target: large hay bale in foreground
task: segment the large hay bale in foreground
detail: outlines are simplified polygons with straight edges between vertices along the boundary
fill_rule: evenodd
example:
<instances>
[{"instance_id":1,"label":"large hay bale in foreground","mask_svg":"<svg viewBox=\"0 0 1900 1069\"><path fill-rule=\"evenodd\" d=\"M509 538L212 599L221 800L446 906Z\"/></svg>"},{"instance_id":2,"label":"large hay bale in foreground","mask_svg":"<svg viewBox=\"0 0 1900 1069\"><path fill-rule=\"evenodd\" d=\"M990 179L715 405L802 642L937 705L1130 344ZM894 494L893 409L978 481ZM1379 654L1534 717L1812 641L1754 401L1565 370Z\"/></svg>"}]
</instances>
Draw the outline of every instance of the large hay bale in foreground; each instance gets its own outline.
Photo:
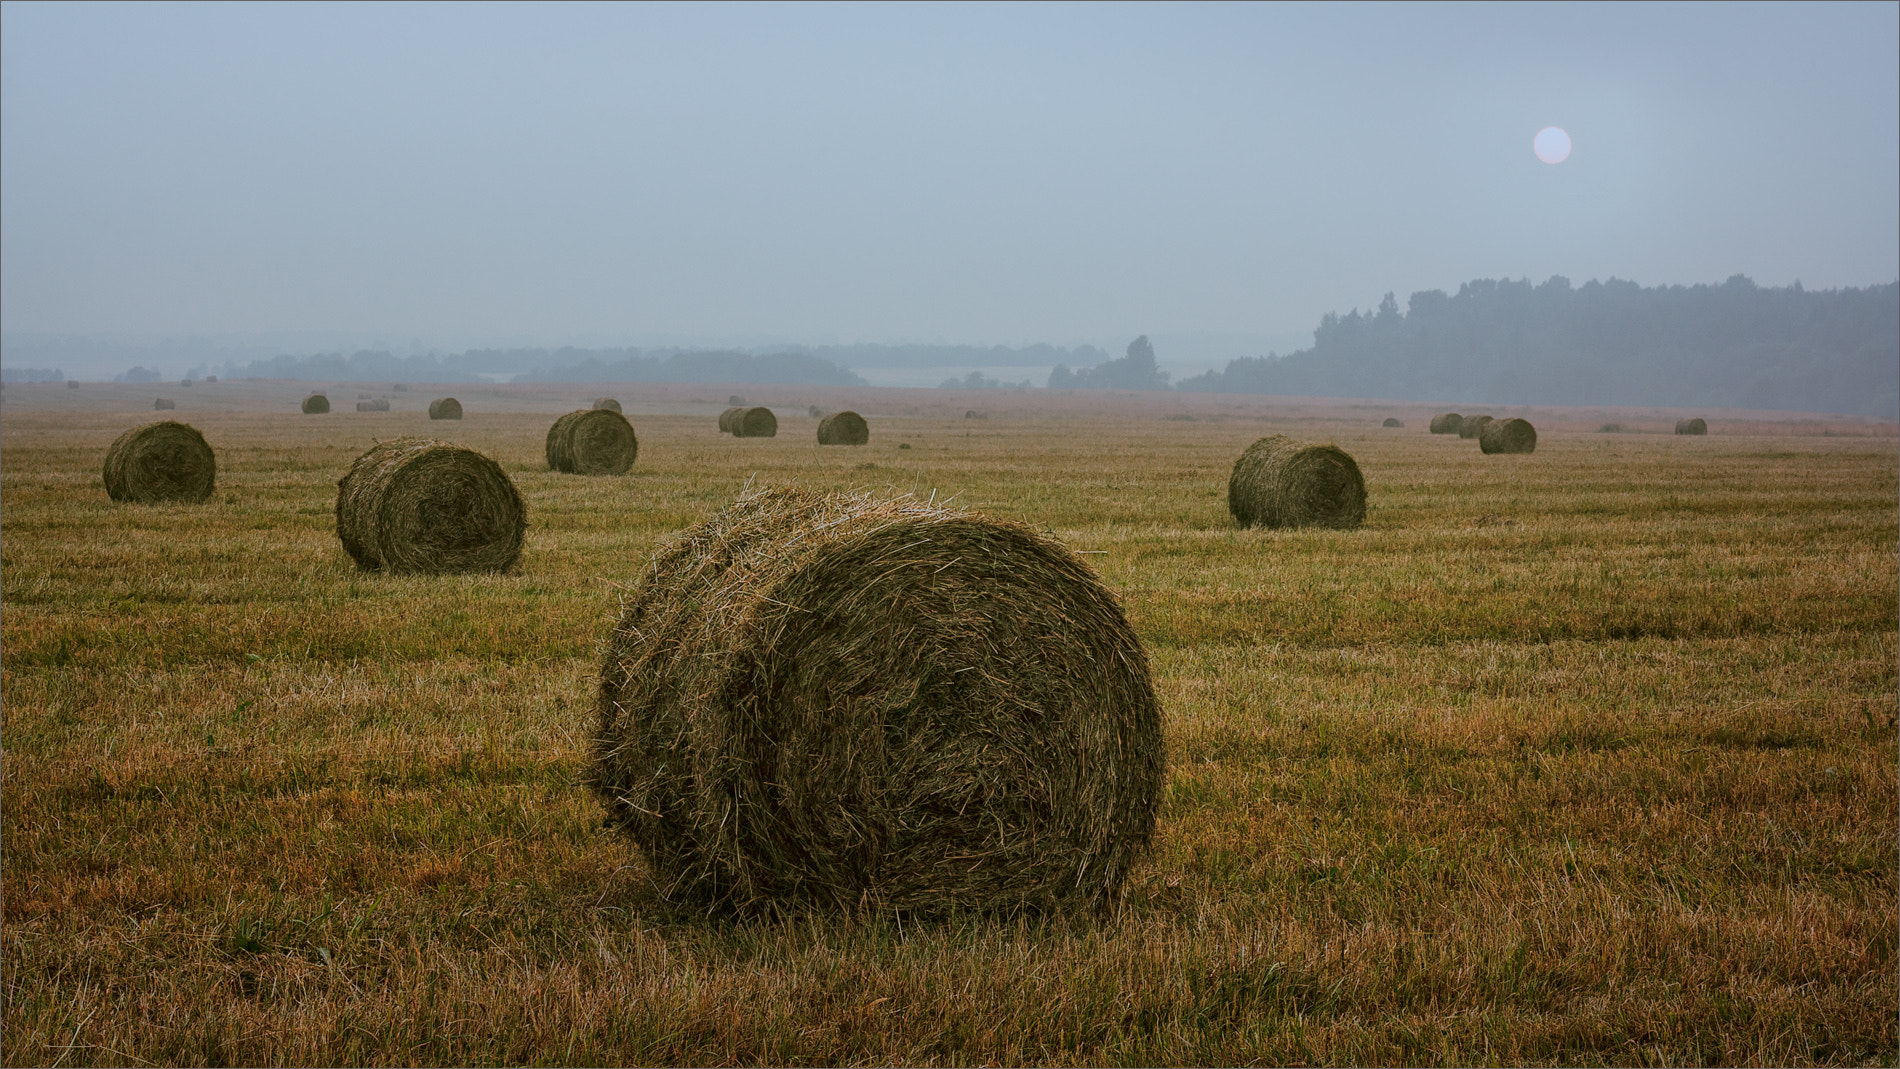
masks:
<instances>
[{"instance_id":1,"label":"large hay bale in foreground","mask_svg":"<svg viewBox=\"0 0 1900 1069\"><path fill-rule=\"evenodd\" d=\"M718 418L718 426L720 431L724 433L734 433L733 421L738 414L742 412L743 408L735 406L724 409Z\"/></svg>"},{"instance_id":2,"label":"large hay bale in foreground","mask_svg":"<svg viewBox=\"0 0 1900 1069\"><path fill-rule=\"evenodd\" d=\"M1382 428L1403 428L1404 423L1395 417L1388 417L1383 420Z\"/></svg>"},{"instance_id":3,"label":"large hay bale in foreground","mask_svg":"<svg viewBox=\"0 0 1900 1069\"><path fill-rule=\"evenodd\" d=\"M1261 526L1272 528L1318 526L1350 530L1362 524L1367 509L1363 476L1353 458L1335 445L1309 445L1279 434L1257 439L1238 459L1230 476L1228 496L1229 510L1242 527Z\"/></svg>"},{"instance_id":4,"label":"large hay bale in foreground","mask_svg":"<svg viewBox=\"0 0 1900 1069\"><path fill-rule=\"evenodd\" d=\"M730 419L730 430L736 437L775 437L777 429L777 419L769 408L754 406L739 409L733 412Z\"/></svg>"},{"instance_id":5,"label":"large hay bale in foreground","mask_svg":"<svg viewBox=\"0 0 1900 1069\"><path fill-rule=\"evenodd\" d=\"M593 402L590 408L623 413L623 408L617 399L610 397L598 397Z\"/></svg>"},{"instance_id":6,"label":"large hay bale in foreground","mask_svg":"<svg viewBox=\"0 0 1900 1069\"><path fill-rule=\"evenodd\" d=\"M330 403L327 397L320 393L313 393L305 398L302 403L302 413L307 414L322 414L330 412Z\"/></svg>"},{"instance_id":7,"label":"large hay bale in foreground","mask_svg":"<svg viewBox=\"0 0 1900 1069\"><path fill-rule=\"evenodd\" d=\"M157 398L154 402L153 408L160 411L171 410L176 410L176 401L164 398Z\"/></svg>"},{"instance_id":8,"label":"large hay bale in foreground","mask_svg":"<svg viewBox=\"0 0 1900 1069\"><path fill-rule=\"evenodd\" d=\"M633 428L621 413L608 409L584 409L562 415L549 429L545 446L547 461L551 470L577 474L623 474L632 467L637 457L638 442Z\"/></svg>"},{"instance_id":9,"label":"large hay bale in foreground","mask_svg":"<svg viewBox=\"0 0 1900 1069\"><path fill-rule=\"evenodd\" d=\"M339 483L335 512L337 533L346 551L362 568L383 568L391 572L432 574L505 571L519 559L526 524L524 500L498 463L475 451L427 438L405 437L379 443L360 456Z\"/></svg>"},{"instance_id":10,"label":"large hay bale in foreground","mask_svg":"<svg viewBox=\"0 0 1900 1069\"><path fill-rule=\"evenodd\" d=\"M1675 424L1675 435L1705 435L1709 432L1704 418L1696 417L1680 420Z\"/></svg>"},{"instance_id":11,"label":"large hay bale in foreground","mask_svg":"<svg viewBox=\"0 0 1900 1069\"><path fill-rule=\"evenodd\" d=\"M1529 421L1519 418L1508 418L1487 423L1478 437L1482 453L1528 454L1535 450L1537 438L1536 431Z\"/></svg>"},{"instance_id":12,"label":"large hay bale in foreground","mask_svg":"<svg viewBox=\"0 0 1900 1069\"><path fill-rule=\"evenodd\" d=\"M1433 417L1429 425L1429 432L1433 434L1458 434L1463 418L1458 412L1446 412Z\"/></svg>"},{"instance_id":13,"label":"large hay bale in foreground","mask_svg":"<svg viewBox=\"0 0 1900 1069\"><path fill-rule=\"evenodd\" d=\"M817 442L821 445L863 445L868 443L869 435L868 425L862 417L853 411L843 411L824 417L817 428Z\"/></svg>"},{"instance_id":14,"label":"large hay bale in foreground","mask_svg":"<svg viewBox=\"0 0 1900 1069\"><path fill-rule=\"evenodd\" d=\"M1461 439L1475 439L1479 437L1484 427L1494 421L1494 417L1487 415L1465 416L1461 421L1457 433Z\"/></svg>"},{"instance_id":15,"label":"large hay bale in foreground","mask_svg":"<svg viewBox=\"0 0 1900 1069\"><path fill-rule=\"evenodd\" d=\"M123 432L107 449L103 471L105 486L111 500L150 504L174 502L199 503L209 498L215 489L216 463L213 451L197 428L167 419Z\"/></svg>"},{"instance_id":16,"label":"large hay bale in foreground","mask_svg":"<svg viewBox=\"0 0 1900 1069\"><path fill-rule=\"evenodd\" d=\"M463 418L463 409L458 400L452 397L447 397L431 401L428 407L428 415L431 420L459 420Z\"/></svg>"},{"instance_id":17,"label":"large hay bale in foreground","mask_svg":"<svg viewBox=\"0 0 1900 1069\"><path fill-rule=\"evenodd\" d=\"M1028 527L918 503L777 488L748 494L655 554L609 639L599 689L591 782L610 815L638 843L665 898L707 909L1039 910L1110 902L1153 833L1164 768L1163 736L1145 653L1115 598L1077 556Z\"/></svg>"}]
</instances>

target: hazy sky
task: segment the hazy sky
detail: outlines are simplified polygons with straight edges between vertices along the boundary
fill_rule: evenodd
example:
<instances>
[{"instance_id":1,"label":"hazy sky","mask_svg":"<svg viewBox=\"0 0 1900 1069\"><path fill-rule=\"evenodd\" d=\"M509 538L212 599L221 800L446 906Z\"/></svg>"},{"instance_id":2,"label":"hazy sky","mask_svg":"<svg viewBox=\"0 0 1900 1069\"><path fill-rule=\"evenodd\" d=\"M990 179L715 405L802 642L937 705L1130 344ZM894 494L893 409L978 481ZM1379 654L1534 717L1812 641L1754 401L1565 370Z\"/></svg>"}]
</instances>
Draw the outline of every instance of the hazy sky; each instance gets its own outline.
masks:
<instances>
[{"instance_id":1,"label":"hazy sky","mask_svg":"<svg viewBox=\"0 0 1900 1069\"><path fill-rule=\"evenodd\" d=\"M0 13L0 328L8 332L155 335L355 330L468 344L505 339L558 343L764 340L1121 343L1141 331L1285 337L1309 332L1321 314L1480 277L1622 277L1646 284L1715 282L1741 271L1764 285L1861 286L1900 278L1900 5L1054 6L79 5L7 2ZM1532 155L1534 134L1553 123L1570 131L1575 153L1554 167Z\"/></svg>"}]
</instances>

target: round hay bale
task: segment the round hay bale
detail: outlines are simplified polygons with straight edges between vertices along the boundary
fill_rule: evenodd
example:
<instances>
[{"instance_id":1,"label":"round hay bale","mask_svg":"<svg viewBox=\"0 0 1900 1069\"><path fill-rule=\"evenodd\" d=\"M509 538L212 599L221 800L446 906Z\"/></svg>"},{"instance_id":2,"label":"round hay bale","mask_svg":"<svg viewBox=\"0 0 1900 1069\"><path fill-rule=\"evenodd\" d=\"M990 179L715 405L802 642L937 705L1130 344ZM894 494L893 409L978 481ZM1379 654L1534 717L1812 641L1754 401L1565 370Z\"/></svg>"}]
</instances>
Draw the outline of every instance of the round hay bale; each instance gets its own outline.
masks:
<instances>
[{"instance_id":1,"label":"round hay bale","mask_svg":"<svg viewBox=\"0 0 1900 1069\"><path fill-rule=\"evenodd\" d=\"M452 397L447 397L431 401L428 407L428 415L431 420L459 420L463 418L463 410L458 400Z\"/></svg>"},{"instance_id":2,"label":"round hay bale","mask_svg":"<svg viewBox=\"0 0 1900 1069\"><path fill-rule=\"evenodd\" d=\"M1242 527L1261 526L1271 528L1321 526L1342 529L1356 528L1363 522L1366 510L1366 495L1362 474L1353 458L1335 445L1307 445L1282 435L1273 435L1256 440L1237 460L1230 478L1228 497L1229 510Z\"/></svg>"},{"instance_id":3,"label":"round hay bale","mask_svg":"<svg viewBox=\"0 0 1900 1069\"><path fill-rule=\"evenodd\" d=\"M751 492L656 553L609 639L600 682L591 780L610 817L639 844L665 898L710 909L1032 910L1112 902L1131 864L1152 838L1163 779L1164 742L1145 652L1112 593L1076 555L1027 527L919 503L790 489Z\"/></svg>"},{"instance_id":4,"label":"round hay bale","mask_svg":"<svg viewBox=\"0 0 1900 1069\"><path fill-rule=\"evenodd\" d=\"M722 411L718 419L718 426L720 431L726 433L735 433L733 423L734 418L744 410L739 407L730 407Z\"/></svg>"},{"instance_id":5,"label":"round hay bale","mask_svg":"<svg viewBox=\"0 0 1900 1069\"><path fill-rule=\"evenodd\" d=\"M218 376L214 374L209 374L204 377L203 381L208 384L216 384L219 380Z\"/></svg>"},{"instance_id":6,"label":"round hay bale","mask_svg":"<svg viewBox=\"0 0 1900 1069\"><path fill-rule=\"evenodd\" d=\"M1600 425L1598 429L1598 433L1625 433L1627 430L1626 426L1619 422L1607 422Z\"/></svg>"},{"instance_id":7,"label":"round hay bale","mask_svg":"<svg viewBox=\"0 0 1900 1069\"><path fill-rule=\"evenodd\" d=\"M80 383L76 380L69 380L66 381L66 387L69 389L76 389L80 388Z\"/></svg>"},{"instance_id":8,"label":"round hay bale","mask_svg":"<svg viewBox=\"0 0 1900 1069\"><path fill-rule=\"evenodd\" d=\"M395 392L407 392L409 387L405 384L398 383L393 385L391 389Z\"/></svg>"},{"instance_id":9,"label":"round hay bale","mask_svg":"<svg viewBox=\"0 0 1900 1069\"><path fill-rule=\"evenodd\" d=\"M426 438L404 437L378 443L358 458L337 486L336 529L344 548L361 567L405 574L431 574L506 571L519 559L526 523L524 502L511 480L495 461L473 450Z\"/></svg>"},{"instance_id":10,"label":"round hay bale","mask_svg":"<svg viewBox=\"0 0 1900 1069\"><path fill-rule=\"evenodd\" d=\"M307 414L324 414L330 412L330 403L327 397L320 393L313 393L305 398L302 403L302 413Z\"/></svg>"},{"instance_id":11,"label":"round hay bale","mask_svg":"<svg viewBox=\"0 0 1900 1069\"><path fill-rule=\"evenodd\" d=\"M769 408L755 406L739 409L731 418L732 433L738 437L775 437L777 429L777 419Z\"/></svg>"},{"instance_id":12,"label":"round hay bale","mask_svg":"<svg viewBox=\"0 0 1900 1069\"><path fill-rule=\"evenodd\" d=\"M827 414L819 406L815 405L808 406L808 415L812 418L822 418Z\"/></svg>"},{"instance_id":13,"label":"round hay bale","mask_svg":"<svg viewBox=\"0 0 1900 1069\"><path fill-rule=\"evenodd\" d=\"M157 398L154 402L154 410L176 410L176 404L174 400L163 398Z\"/></svg>"},{"instance_id":14,"label":"round hay bale","mask_svg":"<svg viewBox=\"0 0 1900 1069\"><path fill-rule=\"evenodd\" d=\"M1517 454L1528 454L1535 450L1537 437L1536 432L1530 421L1519 418L1507 418L1490 422L1485 425L1479 437L1481 451L1486 454L1500 453Z\"/></svg>"},{"instance_id":15,"label":"round hay bale","mask_svg":"<svg viewBox=\"0 0 1900 1069\"><path fill-rule=\"evenodd\" d=\"M628 471L637 459L638 443L634 430L622 414L608 409L575 410L562 416L550 427L546 442L546 457L551 470L568 473L591 475L603 474L618 475Z\"/></svg>"},{"instance_id":16,"label":"round hay bale","mask_svg":"<svg viewBox=\"0 0 1900 1069\"><path fill-rule=\"evenodd\" d=\"M1474 439L1479 437L1484 427L1493 421L1494 417L1487 415L1465 416L1460 422L1457 433L1461 439Z\"/></svg>"},{"instance_id":17,"label":"round hay bale","mask_svg":"<svg viewBox=\"0 0 1900 1069\"><path fill-rule=\"evenodd\" d=\"M1709 432L1704 418L1696 417L1677 421L1675 428L1675 435L1705 435Z\"/></svg>"},{"instance_id":18,"label":"round hay bale","mask_svg":"<svg viewBox=\"0 0 1900 1069\"><path fill-rule=\"evenodd\" d=\"M1463 418L1458 412L1446 412L1433 417L1429 425L1429 432L1433 434L1458 434Z\"/></svg>"},{"instance_id":19,"label":"round hay bale","mask_svg":"<svg viewBox=\"0 0 1900 1069\"><path fill-rule=\"evenodd\" d=\"M747 405L747 401L743 396L736 394L729 395L728 404L735 407L743 407Z\"/></svg>"},{"instance_id":20,"label":"round hay bale","mask_svg":"<svg viewBox=\"0 0 1900 1069\"><path fill-rule=\"evenodd\" d=\"M599 397L594 400L591 407L600 410L607 410L619 413L623 412L622 406L617 399L610 397Z\"/></svg>"},{"instance_id":21,"label":"round hay bale","mask_svg":"<svg viewBox=\"0 0 1900 1069\"><path fill-rule=\"evenodd\" d=\"M966 411L964 418L969 419L985 420L989 418L989 413L971 409Z\"/></svg>"},{"instance_id":22,"label":"round hay bale","mask_svg":"<svg viewBox=\"0 0 1900 1069\"><path fill-rule=\"evenodd\" d=\"M168 419L125 431L109 446L104 461L104 483L111 500L150 504L171 502L200 503L209 498L215 489L216 462L214 452L196 428Z\"/></svg>"},{"instance_id":23,"label":"round hay bale","mask_svg":"<svg viewBox=\"0 0 1900 1069\"><path fill-rule=\"evenodd\" d=\"M844 411L825 417L820 423L817 430L817 440L819 445L844 445L851 446L868 444L869 435L868 424L860 415L852 411Z\"/></svg>"},{"instance_id":24,"label":"round hay bale","mask_svg":"<svg viewBox=\"0 0 1900 1069\"><path fill-rule=\"evenodd\" d=\"M1387 417L1382 424L1382 428L1403 428L1404 424L1401 420L1393 417Z\"/></svg>"},{"instance_id":25,"label":"round hay bale","mask_svg":"<svg viewBox=\"0 0 1900 1069\"><path fill-rule=\"evenodd\" d=\"M356 404L356 411L361 412L371 412L378 411L375 402L371 401L358 401Z\"/></svg>"}]
</instances>

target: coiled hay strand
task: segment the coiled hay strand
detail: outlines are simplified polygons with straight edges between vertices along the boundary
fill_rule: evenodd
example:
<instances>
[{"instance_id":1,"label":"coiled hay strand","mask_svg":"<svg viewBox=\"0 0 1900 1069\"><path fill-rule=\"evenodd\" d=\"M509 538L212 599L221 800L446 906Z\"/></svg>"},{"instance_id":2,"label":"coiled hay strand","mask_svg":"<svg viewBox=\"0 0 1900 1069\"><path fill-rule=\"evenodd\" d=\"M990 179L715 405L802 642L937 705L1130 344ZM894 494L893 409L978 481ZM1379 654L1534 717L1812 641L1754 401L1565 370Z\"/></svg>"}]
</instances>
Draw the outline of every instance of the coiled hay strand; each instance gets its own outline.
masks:
<instances>
[{"instance_id":1,"label":"coiled hay strand","mask_svg":"<svg viewBox=\"0 0 1900 1069\"><path fill-rule=\"evenodd\" d=\"M463 409L458 400L452 397L446 397L431 401L428 407L428 415L431 420L459 420L463 418Z\"/></svg>"},{"instance_id":2,"label":"coiled hay strand","mask_svg":"<svg viewBox=\"0 0 1900 1069\"><path fill-rule=\"evenodd\" d=\"M326 395L314 393L305 398L302 403L302 413L307 414L323 414L330 412L330 403Z\"/></svg>"},{"instance_id":3,"label":"coiled hay strand","mask_svg":"<svg viewBox=\"0 0 1900 1069\"><path fill-rule=\"evenodd\" d=\"M159 411L176 410L176 404L174 400L163 398L157 398L154 402L153 409Z\"/></svg>"},{"instance_id":4,"label":"coiled hay strand","mask_svg":"<svg viewBox=\"0 0 1900 1069\"><path fill-rule=\"evenodd\" d=\"M770 408L755 406L738 409L730 418L731 433L738 437L776 437L777 421Z\"/></svg>"},{"instance_id":5,"label":"coiled hay strand","mask_svg":"<svg viewBox=\"0 0 1900 1069\"><path fill-rule=\"evenodd\" d=\"M665 897L706 909L1039 910L1110 902L1153 833L1164 767L1164 745L1145 653L1114 596L1076 555L1027 527L921 503L791 489L752 491L655 554L610 637L601 675L591 780L610 817L638 842Z\"/></svg>"},{"instance_id":6,"label":"coiled hay strand","mask_svg":"<svg viewBox=\"0 0 1900 1069\"><path fill-rule=\"evenodd\" d=\"M1675 427L1675 435L1704 435L1708 433L1707 422L1702 418L1697 417L1679 420Z\"/></svg>"},{"instance_id":7,"label":"coiled hay strand","mask_svg":"<svg viewBox=\"0 0 1900 1069\"><path fill-rule=\"evenodd\" d=\"M214 452L196 427L167 419L130 429L115 439L106 452L103 468L105 487L111 500L147 504L170 503L202 503L215 491L216 462Z\"/></svg>"},{"instance_id":8,"label":"coiled hay strand","mask_svg":"<svg viewBox=\"0 0 1900 1069\"><path fill-rule=\"evenodd\" d=\"M1429 432L1433 434L1458 434L1463 418L1458 412L1446 412L1433 417L1429 425Z\"/></svg>"},{"instance_id":9,"label":"coiled hay strand","mask_svg":"<svg viewBox=\"0 0 1900 1069\"><path fill-rule=\"evenodd\" d=\"M591 407L598 410L608 410L617 413L623 413L622 407L616 398L608 397L599 397L594 400Z\"/></svg>"},{"instance_id":10,"label":"coiled hay strand","mask_svg":"<svg viewBox=\"0 0 1900 1069\"><path fill-rule=\"evenodd\" d=\"M576 474L623 474L631 468L637 458L638 442L633 428L621 413L606 409L584 409L562 415L549 429L546 444L546 457L551 470Z\"/></svg>"},{"instance_id":11,"label":"coiled hay strand","mask_svg":"<svg viewBox=\"0 0 1900 1069\"><path fill-rule=\"evenodd\" d=\"M404 437L378 443L359 457L337 486L336 529L344 548L361 567L403 574L431 574L506 571L519 559L525 528L525 503L511 480L495 461L473 450L426 438Z\"/></svg>"},{"instance_id":12,"label":"coiled hay strand","mask_svg":"<svg viewBox=\"0 0 1900 1069\"><path fill-rule=\"evenodd\" d=\"M1465 416L1461 421L1457 432L1462 439L1475 439L1479 437L1484 427L1493 421L1494 417L1487 415Z\"/></svg>"},{"instance_id":13,"label":"coiled hay strand","mask_svg":"<svg viewBox=\"0 0 1900 1069\"><path fill-rule=\"evenodd\" d=\"M1404 428L1404 423L1395 417L1388 417L1383 420L1382 425L1383 428Z\"/></svg>"},{"instance_id":14,"label":"coiled hay strand","mask_svg":"<svg viewBox=\"0 0 1900 1069\"><path fill-rule=\"evenodd\" d=\"M1367 502L1363 478L1354 459L1335 445L1308 445L1282 435L1273 435L1257 440L1240 455L1230 477L1228 496L1229 510L1242 527L1261 526L1272 528L1318 526L1345 529L1358 527L1364 520Z\"/></svg>"},{"instance_id":15,"label":"coiled hay strand","mask_svg":"<svg viewBox=\"0 0 1900 1069\"><path fill-rule=\"evenodd\" d=\"M817 428L817 442L821 445L863 445L868 443L869 431L866 421L854 411L843 411L824 417Z\"/></svg>"},{"instance_id":16,"label":"coiled hay strand","mask_svg":"<svg viewBox=\"0 0 1900 1069\"><path fill-rule=\"evenodd\" d=\"M1478 437L1482 453L1529 454L1536 448L1537 435L1535 429L1529 421L1519 418L1508 418L1487 423Z\"/></svg>"},{"instance_id":17,"label":"coiled hay strand","mask_svg":"<svg viewBox=\"0 0 1900 1069\"><path fill-rule=\"evenodd\" d=\"M719 430L724 433L735 433L733 421L745 409L736 406L724 409L718 419Z\"/></svg>"}]
</instances>

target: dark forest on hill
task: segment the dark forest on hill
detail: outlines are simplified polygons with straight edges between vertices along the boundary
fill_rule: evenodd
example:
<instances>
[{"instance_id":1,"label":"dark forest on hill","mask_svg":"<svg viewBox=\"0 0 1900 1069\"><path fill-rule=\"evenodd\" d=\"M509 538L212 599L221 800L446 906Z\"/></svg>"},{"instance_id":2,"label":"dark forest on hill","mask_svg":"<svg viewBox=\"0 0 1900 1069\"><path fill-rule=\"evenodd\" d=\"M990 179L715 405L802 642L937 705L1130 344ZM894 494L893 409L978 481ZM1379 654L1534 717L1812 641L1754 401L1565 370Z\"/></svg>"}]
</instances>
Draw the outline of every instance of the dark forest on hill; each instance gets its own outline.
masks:
<instances>
[{"instance_id":1,"label":"dark forest on hill","mask_svg":"<svg viewBox=\"0 0 1900 1069\"><path fill-rule=\"evenodd\" d=\"M1311 348L1286 355L1236 359L1224 369L1181 381L1178 390L1431 400L1454 403L1740 407L1858 414L1888 418L1900 417L1900 284L1809 292L1798 285L1767 289L1738 274L1721 285L1646 287L1615 279L1576 287L1559 275L1544 282L1479 280L1465 283L1454 296L1436 290L1413 293L1403 313L1390 293L1375 312L1324 316Z\"/></svg>"}]
</instances>

